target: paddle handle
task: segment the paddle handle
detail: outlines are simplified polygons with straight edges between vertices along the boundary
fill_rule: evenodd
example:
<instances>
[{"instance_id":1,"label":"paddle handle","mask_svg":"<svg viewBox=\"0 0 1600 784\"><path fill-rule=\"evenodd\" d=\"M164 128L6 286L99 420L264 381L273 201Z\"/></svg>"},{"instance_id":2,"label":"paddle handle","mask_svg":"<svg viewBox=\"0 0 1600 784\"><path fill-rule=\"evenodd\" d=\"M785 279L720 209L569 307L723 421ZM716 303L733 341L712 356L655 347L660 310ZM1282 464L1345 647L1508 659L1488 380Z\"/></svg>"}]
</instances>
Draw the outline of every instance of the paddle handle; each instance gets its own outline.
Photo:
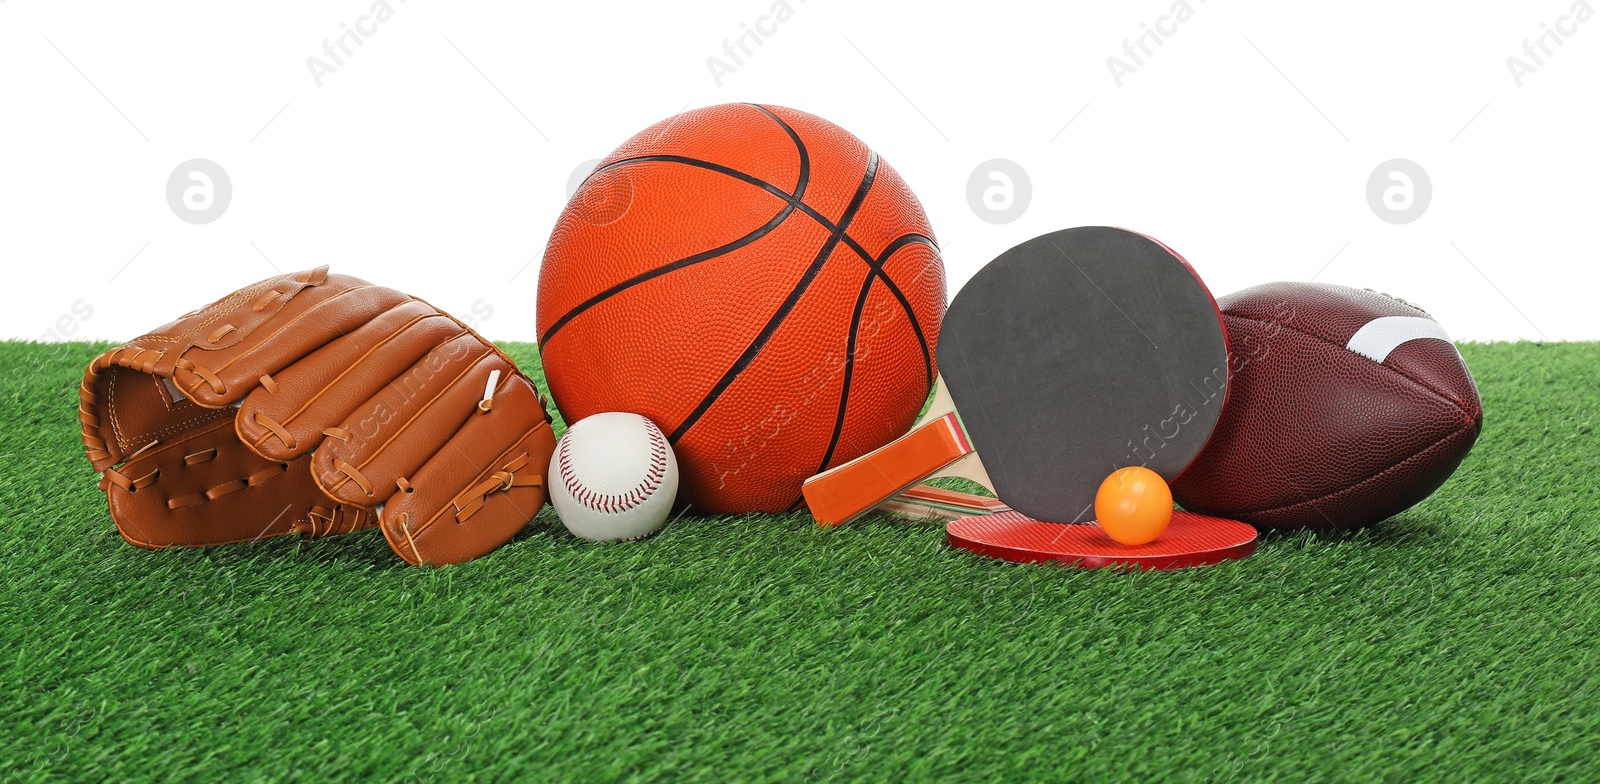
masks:
<instances>
[{"instance_id":1,"label":"paddle handle","mask_svg":"<svg viewBox=\"0 0 1600 784\"><path fill-rule=\"evenodd\" d=\"M864 514L886 500L957 462L972 451L955 415L951 412L917 427L905 436L875 451L810 478L802 484L803 495L818 525L825 527L840 525Z\"/></svg>"}]
</instances>

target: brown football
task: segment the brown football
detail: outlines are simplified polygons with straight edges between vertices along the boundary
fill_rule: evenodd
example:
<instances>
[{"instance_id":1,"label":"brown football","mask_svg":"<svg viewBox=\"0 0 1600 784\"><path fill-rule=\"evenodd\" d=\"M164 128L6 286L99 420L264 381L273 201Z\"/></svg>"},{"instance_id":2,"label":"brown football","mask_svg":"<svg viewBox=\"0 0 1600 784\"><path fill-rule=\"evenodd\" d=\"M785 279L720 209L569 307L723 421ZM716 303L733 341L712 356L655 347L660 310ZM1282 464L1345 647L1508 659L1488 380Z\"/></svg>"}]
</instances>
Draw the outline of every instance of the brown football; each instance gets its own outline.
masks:
<instances>
[{"instance_id":1,"label":"brown football","mask_svg":"<svg viewBox=\"0 0 1600 784\"><path fill-rule=\"evenodd\" d=\"M1282 282L1256 286L1219 299L1232 352L1229 399L1216 431L1199 457L1172 485L1173 496L1186 509L1274 528L1351 528L1382 520L1415 505L1443 484L1469 452L1482 428L1481 404L1475 383L1455 345L1428 313L1403 301L1371 291L1326 284Z\"/></svg>"}]
</instances>

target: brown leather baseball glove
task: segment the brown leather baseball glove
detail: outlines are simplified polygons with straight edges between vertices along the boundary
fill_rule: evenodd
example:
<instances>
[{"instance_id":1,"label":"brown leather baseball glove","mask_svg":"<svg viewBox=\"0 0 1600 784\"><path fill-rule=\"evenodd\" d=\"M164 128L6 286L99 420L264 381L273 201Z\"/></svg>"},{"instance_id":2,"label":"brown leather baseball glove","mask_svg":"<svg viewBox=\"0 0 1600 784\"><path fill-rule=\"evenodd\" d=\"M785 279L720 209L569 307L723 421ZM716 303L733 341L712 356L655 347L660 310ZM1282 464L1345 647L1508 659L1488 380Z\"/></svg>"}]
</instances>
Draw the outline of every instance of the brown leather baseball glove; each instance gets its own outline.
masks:
<instances>
[{"instance_id":1,"label":"brown leather baseball glove","mask_svg":"<svg viewBox=\"0 0 1600 784\"><path fill-rule=\"evenodd\" d=\"M473 559L504 543L534 517L546 499L545 474L555 443L542 397L509 358L462 323L416 298L348 276L330 275L326 267L261 281L100 356L89 365L80 392L82 437L121 536L139 547L209 546L293 533L324 536L380 525L392 549L410 564L445 564Z\"/></svg>"}]
</instances>

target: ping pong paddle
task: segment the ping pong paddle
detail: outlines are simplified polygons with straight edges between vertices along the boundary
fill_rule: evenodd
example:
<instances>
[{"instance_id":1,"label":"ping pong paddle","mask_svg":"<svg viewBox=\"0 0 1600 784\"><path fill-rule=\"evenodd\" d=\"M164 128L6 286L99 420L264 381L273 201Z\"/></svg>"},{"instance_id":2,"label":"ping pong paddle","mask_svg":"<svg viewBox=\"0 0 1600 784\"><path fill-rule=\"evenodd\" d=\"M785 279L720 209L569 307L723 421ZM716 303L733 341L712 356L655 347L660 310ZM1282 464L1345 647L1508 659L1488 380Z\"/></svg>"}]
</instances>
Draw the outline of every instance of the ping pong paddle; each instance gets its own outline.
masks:
<instances>
[{"instance_id":1,"label":"ping pong paddle","mask_svg":"<svg viewBox=\"0 0 1600 784\"><path fill-rule=\"evenodd\" d=\"M1193 461L1214 430L1227 395L1228 349L1222 318L1213 297L1186 261L1161 243L1138 233L1110 227L1078 227L1040 236L1006 251L979 271L950 303L936 346L940 372L933 402L908 434L878 450L814 476L803 484L804 497L819 526L846 523L932 476L962 476L993 490L1002 503L1032 518L1067 523L1092 520L1094 493L1105 476L1120 466L1145 465L1170 482Z\"/></svg>"},{"instance_id":2,"label":"ping pong paddle","mask_svg":"<svg viewBox=\"0 0 1600 784\"><path fill-rule=\"evenodd\" d=\"M1258 533L1244 522L1176 510L1170 523L1158 539L1143 545L1129 546L1112 541L1098 525L1066 525L1038 521L1014 511L957 520L947 525L947 542L951 546L990 557L1021 563L1051 562L1084 568L1125 567L1161 570L1207 565L1246 557L1256 552Z\"/></svg>"}]
</instances>

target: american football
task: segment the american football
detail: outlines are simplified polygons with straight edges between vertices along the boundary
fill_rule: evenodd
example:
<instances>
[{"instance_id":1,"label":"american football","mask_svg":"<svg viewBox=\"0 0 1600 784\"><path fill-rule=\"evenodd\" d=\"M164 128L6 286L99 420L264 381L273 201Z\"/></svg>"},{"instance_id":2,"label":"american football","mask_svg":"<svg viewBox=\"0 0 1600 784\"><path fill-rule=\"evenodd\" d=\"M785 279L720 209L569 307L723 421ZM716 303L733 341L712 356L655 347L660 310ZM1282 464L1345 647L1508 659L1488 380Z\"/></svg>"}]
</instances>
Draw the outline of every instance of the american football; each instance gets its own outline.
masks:
<instances>
[{"instance_id":1,"label":"american football","mask_svg":"<svg viewBox=\"0 0 1600 784\"><path fill-rule=\"evenodd\" d=\"M1172 485L1173 496L1186 509L1274 528L1352 528L1385 519L1420 502L1445 482L1474 445L1482 426L1482 410L1475 382L1445 330L1423 309L1380 293L1327 284L1279 282L1252 287L1218 300L1230 340L1231 389L1221 422L1199 457Z\"/></svg>"}]
</instances>

